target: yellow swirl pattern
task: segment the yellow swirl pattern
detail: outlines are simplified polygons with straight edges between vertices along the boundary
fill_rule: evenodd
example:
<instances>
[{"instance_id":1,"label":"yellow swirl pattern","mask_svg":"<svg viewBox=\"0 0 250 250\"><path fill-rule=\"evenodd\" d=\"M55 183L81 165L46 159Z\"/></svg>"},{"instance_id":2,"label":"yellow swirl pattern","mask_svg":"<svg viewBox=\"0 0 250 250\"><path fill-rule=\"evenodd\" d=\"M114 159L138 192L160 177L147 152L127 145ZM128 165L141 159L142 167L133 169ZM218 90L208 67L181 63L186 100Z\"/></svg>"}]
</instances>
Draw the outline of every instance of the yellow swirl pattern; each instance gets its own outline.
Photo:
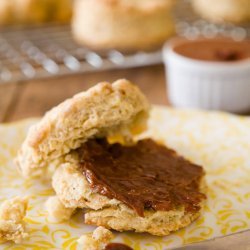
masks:
<instances>
[{"instance_id":1,"label":"yellow swirl pattern","mask_svg":"<svg viewBox=\"0 0 250 250\"><path fill-rule=\"evenodd\" d=\"M152 249L157 250L168 249L190 243L204 240L249 229L250 223L250 119L216 112L209 112L169 109L161 107L153 107L149 124L149 130L142 136L150 136L173 148L178 152L196 163L203 165L207 173L206 180L208 184L208 200L202 216L188 227L165 237L156 237L142 234L128 233L117 233L117 241L125 242L136 250L143 250ZM0 125L0 202L7 198L24 194L30 196L30 203L28 214L25 219L30 236L20 245L9 243L1 244L1 249L17 250L30 249L68 249L72 250L77 249L76 239L85 232L91 232L95 227L83 225L83 214L77 214L67 223L53 223L49 221L44 210L43 205L48 196L53 195L53 191L46 182L40 182L32 180L23 180L19 175L13 163L13 159L30 125L38 121L34 119L29 119L14 124Z\"/></svg>"}]
</instances>

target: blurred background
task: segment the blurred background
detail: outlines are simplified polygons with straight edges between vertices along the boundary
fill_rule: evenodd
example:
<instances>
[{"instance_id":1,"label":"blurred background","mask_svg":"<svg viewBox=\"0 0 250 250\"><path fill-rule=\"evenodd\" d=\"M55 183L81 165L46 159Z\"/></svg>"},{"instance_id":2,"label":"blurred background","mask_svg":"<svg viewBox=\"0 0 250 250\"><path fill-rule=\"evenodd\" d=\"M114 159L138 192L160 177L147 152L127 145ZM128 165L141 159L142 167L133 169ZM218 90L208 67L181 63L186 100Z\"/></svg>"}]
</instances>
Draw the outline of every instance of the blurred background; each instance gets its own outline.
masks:
<instances>
[{"instance_id":1,"label":"blurred background","mask_svg":"<svg viewBox=\"0 0 250 250\"><path fill-rule=\"evenodd\" d=\"M56 104L78 92L82 91L101 81L113 81L120 78L127 78L139 86L152 103L195 108L216 109L247 113L250 109L250 42L250 0L110 0L0 0L0 122L7 122L33 116L39 116ZM173 98L171 83L170 71L171 67L163 55L163 45L168 43L174 37L179 37L190 43L200 39L214 40L217 44L217 39L222 37L231 42L228 49L222 52L223 58L209 60L201 57L197 61L209 61L210 64L217 63L228 65L228 59L234 63L234 68L241 68L237 74L244 75L241 92L235 97L231 94L227 99L232 103L241 93L246 92L244 106L235 109L224 105L217 99L217 105L202 105L199 101L195 103L183 102L180 106ZM188 92L191 99L196 89L190 85L189 90L184 92L180 86L176 91L183 92L180 98L185 99ZM244 54L243 58L236 58L235 54L238 50L233 43L238 44ZM208 50L209 46L205 43L199 50L204 51ZM213 87L212 96L218 96L217 90ZM235 89L239 88L237 77L235 78ZM220 88L228 88L219 83ZM178 53L185 57L185 53ZM242 41L245 46L240 46Z\"/></svg>"}]
</instances>

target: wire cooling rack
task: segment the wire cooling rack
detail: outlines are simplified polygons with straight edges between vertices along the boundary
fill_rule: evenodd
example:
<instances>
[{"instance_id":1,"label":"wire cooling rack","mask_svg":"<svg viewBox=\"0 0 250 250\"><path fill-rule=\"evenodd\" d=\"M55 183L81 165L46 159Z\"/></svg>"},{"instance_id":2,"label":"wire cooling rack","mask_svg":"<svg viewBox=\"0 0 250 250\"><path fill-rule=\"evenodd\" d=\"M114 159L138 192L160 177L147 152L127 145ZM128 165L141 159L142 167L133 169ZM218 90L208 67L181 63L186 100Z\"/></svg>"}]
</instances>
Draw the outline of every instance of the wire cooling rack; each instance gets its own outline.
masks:
<instances>
[{"instance_id":1,"label":"wire cooling rack","mask_svg":"<svg viewBox=\"0 0 250 250\"><path fill-rule=\"evenodd\" d=\"M40 78L80 72L98 71L103 70L117 68L123 68L141 66L158 63L161 61L161 51L155 51L150 53L140 52L126 55L116 50L112 50L100 53L95 52L85 47L79 46L72 38L69 26L57 26L45 26L30 28L14 28L3 30L0 34L0 82L14 82L34 78Z\"/></svg>"},{"instance_id":2,"label":"wire cooling rack","mask_svg":"<svg viewBox=\"0 0 250 250\"><path fill-rule=\"evenodd\" d=\"M112 50L100 53L81 46L74 42L70 30L70 26L46 25L48 26L31 27L25 28L10 27L0 30L0 84L4 83L19 82L23 80L42 78L61 75L104 70L118 68L125 68L143 66L156 64L162 62L161 50L150 52L139 52L132 54L125 54L116 50ZM230 24L218 25L210 23L202 19L193 12L190 4L190 0L178 0L174 12L174 16L176 23L176 30L178 35L193 39L201 35L207 37L213 37L217 35L229 36L237 40L240 40L250 36L250 26L244 26L241 27Z\"/></svg>"}]
</instances>

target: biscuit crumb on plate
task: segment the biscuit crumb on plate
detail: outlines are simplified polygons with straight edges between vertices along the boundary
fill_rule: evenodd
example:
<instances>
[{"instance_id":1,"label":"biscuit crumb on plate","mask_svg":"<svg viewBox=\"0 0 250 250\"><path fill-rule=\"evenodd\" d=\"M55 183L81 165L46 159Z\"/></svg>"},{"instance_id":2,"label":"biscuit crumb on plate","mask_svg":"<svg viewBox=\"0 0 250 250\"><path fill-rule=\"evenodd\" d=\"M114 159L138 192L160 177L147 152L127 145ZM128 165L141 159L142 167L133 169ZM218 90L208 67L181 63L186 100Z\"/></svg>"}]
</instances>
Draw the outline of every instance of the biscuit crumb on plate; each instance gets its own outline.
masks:
<instances>
[{"instance_id":1,"label":"biscuit crumb on plate","mask_svg":"<svg viewBox=\"0 0 250 250\"><path fill-rule=\"evenodd\" d=\"M96 228L93 233L91 233L85 234L80 237L77 242L84 248L81 249L88 250L101 250L110 242L111 242L114 237L113 233L109 230L101 226L97 228Z\"/></svg>"},{"instance_id":2,"label":"biscuit crumb on plate","mask_svg":"<svg viewBox=\"0 0 250 250\"><path fill-rule=\"evenodd\" d=\"M25 231L25 227L23 222L23 218L25 217L28 204L28 199L26 198L17 197L10 199L3 202L0 207L0 242L10 241L14 241L16 243L20 243L23 239L27 237L28 235Z\"/></svg>"},{"instance_id":3,"label":"biscuit crumb on plate","mask_svg":"<svg viewBox=\"0 0 250 250\"><path fill-rule=\"evenodd\" d=\"M45 207L48 213L48 217L51 221L56 222L62 222L70 219L70 218L75 210L74 208L68 208L63 205L57 196L53 196L48 198L45 204Z\"/></svg>"}]
</instances>

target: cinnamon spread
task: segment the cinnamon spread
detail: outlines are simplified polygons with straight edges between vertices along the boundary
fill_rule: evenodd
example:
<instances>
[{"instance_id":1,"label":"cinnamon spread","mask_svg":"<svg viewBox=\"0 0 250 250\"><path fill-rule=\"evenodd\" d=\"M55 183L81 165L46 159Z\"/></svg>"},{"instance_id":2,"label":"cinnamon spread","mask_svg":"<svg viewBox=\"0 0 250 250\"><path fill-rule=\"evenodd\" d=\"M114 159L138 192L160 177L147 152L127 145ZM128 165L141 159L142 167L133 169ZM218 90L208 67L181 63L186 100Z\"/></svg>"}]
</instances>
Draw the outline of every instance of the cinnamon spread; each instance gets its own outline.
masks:
<instances>
[{"instance_id":1,"label":"cinnamon spread","mask_svg":"<svg viewBox=\"0 0 250 250\"><path fill-rule=\"evenodd\" d=\"M183 40L179 40L174 47L174 51L183 56L195 59L209 61L233 62L245 59L250 58L250 40L241 41L237 42L230 39L215 38L213 39L199 39L195 41Z\"/></svg>"},{"instance_id":2,"label":"cinnamon spread","mask_svg":"<svg viewBox=\"0 0 250 250\"><path fill-rule=\"evenodd\" d=\"M137 144L130 146L123 146L117 143L113 144L109 144L105 139L93 139L85 143L79 150L80 158L81 158L79 167L89 183L92 190L111 199L114 198L124 203L129 207L137 212L138 215L144 217L144 209L151 209L161 211L168 211L183 205L187 211L196 211L200 209L199 204L206 196L199 191L199 185L204 172L201 166L193 164L182 157L177 155L174 151L156 143L150 139L141 140Z\"/></svg>"},{"instance_id":3,"label":"cinnamon spread","mask_svg":"<svg viewBox=\"0 0 250 250\"><path fill-rule=\"evenodd\" d=\"M133 250L132 248L124 244L118 243L112 243L108 244L105 248L105 250Z\"/></svg>"}]
</instances>

